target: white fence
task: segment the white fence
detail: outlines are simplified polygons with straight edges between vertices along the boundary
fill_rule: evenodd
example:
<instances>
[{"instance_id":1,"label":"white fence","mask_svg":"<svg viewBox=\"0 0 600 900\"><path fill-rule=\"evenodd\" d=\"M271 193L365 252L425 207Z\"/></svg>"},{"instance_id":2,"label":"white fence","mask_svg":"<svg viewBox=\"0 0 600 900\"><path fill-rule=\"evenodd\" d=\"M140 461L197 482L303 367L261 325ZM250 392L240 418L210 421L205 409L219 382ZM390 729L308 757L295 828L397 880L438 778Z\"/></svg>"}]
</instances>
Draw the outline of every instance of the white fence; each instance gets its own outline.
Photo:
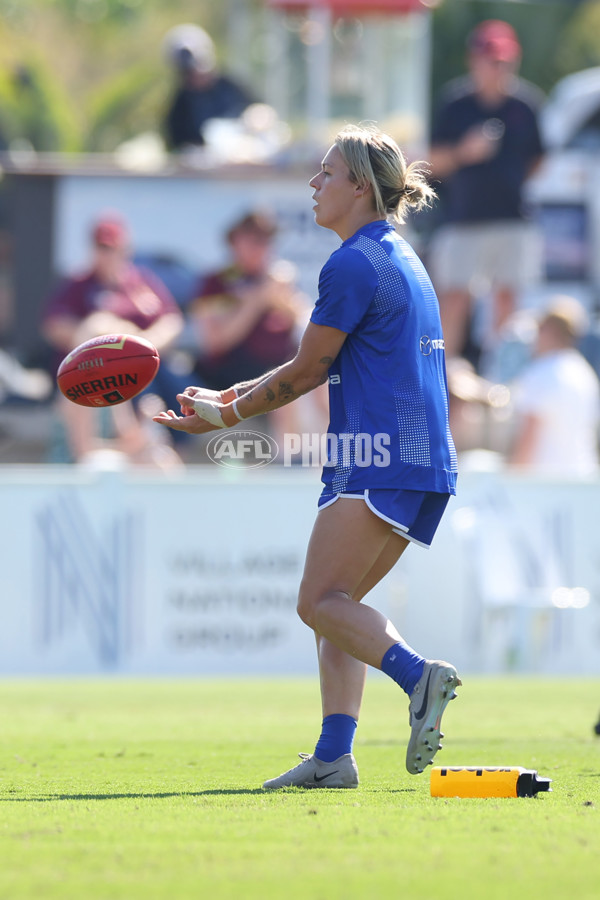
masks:
<instances>
[{"instance_id":1,"label":"white fence","mask_svg":"<svg viewBox=\"0 0 600 900\"><path fill-rule=\"evenodd\" d=\"M318 469L227 470L210 466L193 468L172 479L138 471L97 474L66 466L0 469L0 594L3 612L0 639L0 674L295 674L315 671L314 640L295 614L296 594L320 488ZM392 617L407 640L427 656L451 658L464 672L527 671L545 673L599 674L600 668L600 582L599 483L537 482L500 475L472 474L461 477L459 497L452 500L431 551L413 547L371 596L371 602Z\"/></svg>"}]
</instances>

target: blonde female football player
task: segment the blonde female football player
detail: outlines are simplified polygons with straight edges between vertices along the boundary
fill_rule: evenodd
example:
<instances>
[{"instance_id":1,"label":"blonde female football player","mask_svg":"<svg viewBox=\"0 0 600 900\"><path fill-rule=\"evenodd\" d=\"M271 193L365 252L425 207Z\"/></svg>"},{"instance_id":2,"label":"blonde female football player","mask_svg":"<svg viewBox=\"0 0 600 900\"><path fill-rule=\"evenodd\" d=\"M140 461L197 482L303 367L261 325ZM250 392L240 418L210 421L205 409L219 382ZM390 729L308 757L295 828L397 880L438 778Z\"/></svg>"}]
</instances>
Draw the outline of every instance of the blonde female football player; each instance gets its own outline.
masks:
<instances>
[{"instance_id":1,"label":"blonde female football player","mask_svg":"<svg viewBox=\"0 0 600 900\"><path fill-rule=\"evenodd\" d=\"M315 632L322 694L322 730L313 755L301 754L302 763L263 784L268 790L292 786L350 788L358 785L358 771L352 750L368 665L386 672L409 696L410 737L406 758L407 770L414 774L422 772L439 749L441 715L460 681L455 668L446 662L426 660L405 643L392 623L362 599L390 571L410 542L429 547L456 482L456 457L449 430L444 348L437 298L422 263L393 227L411 210L429 204L434 195L419 164L408 165L394 140L374 129L350 126L340 132L323 160L321 171L311 179L316 224L334 231L343 241L321 270L318 299L295 358L261 378L214 394L191 387L177 397L183 415L168 410L156 416L156 422L197 435L228 426L287 404L329 379L331 455L323 469L324 488L308 549L298 602L298 615Z\"/></svg>"}]
</instances>

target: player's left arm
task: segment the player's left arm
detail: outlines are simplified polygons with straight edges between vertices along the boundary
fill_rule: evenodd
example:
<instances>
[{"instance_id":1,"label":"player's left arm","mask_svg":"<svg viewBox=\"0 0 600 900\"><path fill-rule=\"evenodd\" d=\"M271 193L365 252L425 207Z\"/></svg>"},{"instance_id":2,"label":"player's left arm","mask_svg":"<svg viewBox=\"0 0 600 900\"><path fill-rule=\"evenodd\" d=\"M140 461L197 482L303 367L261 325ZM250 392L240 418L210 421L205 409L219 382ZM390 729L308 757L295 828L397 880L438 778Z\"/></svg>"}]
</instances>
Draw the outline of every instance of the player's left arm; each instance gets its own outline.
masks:
<instances>
[{"instance_id":1,"label":"player's left arm","mask_svg":"<svg viewBox=\"0 0 600 900\"><path fill-rule=\"evenodd\" d=\"M293 359L264 376L257 384L253 385L235 401L224 404L200 399L195 401L195 388L190 388L176 397L183 411L194 411L194 415L179 416L171 410L163 412L154 417L155 421L177 430L200 434L220 428L236 425L239 421L270 412L293 401L327 381L329 369L339 353L348 333L338 329L309 322L301 340L297 354Z\"/></svg>"}]
</instances>

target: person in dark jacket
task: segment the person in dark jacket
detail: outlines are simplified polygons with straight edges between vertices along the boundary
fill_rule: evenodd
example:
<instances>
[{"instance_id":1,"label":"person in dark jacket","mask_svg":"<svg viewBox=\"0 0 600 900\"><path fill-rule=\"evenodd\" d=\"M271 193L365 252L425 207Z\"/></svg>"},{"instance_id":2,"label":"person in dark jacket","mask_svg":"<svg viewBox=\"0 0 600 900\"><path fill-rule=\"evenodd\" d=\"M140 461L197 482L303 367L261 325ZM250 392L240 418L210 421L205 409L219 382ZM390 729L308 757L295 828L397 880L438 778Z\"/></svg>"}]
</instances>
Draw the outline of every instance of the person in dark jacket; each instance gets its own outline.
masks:
<instances>
[{"instance_id":1,"label":"person in dark jacket","mask_svg":"<svg viewBox=\"0 0 600 900\"><path fill-rule=\"evenodd\" d=\"M254 100L249 92L230 77L218 71L213 41L203 29L193 25L181 25L171 30L164 41L167 59L176 72L177 84L165 117L165 135L168 148L173 151L180 151L189 147L196 147L205 145L204 127L208 120L218 118L238 118Z\"/></svg>"}]
</instances>

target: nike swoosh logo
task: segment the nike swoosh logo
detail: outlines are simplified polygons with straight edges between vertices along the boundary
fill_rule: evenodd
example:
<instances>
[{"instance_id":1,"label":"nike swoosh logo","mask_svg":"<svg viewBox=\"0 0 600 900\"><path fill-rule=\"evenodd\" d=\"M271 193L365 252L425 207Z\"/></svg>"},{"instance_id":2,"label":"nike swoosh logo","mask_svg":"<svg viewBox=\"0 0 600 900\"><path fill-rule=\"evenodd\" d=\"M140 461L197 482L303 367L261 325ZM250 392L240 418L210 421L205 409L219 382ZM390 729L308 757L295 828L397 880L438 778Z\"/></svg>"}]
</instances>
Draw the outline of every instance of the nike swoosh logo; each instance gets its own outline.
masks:
<instances>
[{"instance_id":1,"label":"nike swoosh logo","mask_svg":"<svg viewBox=\"0 0 600 900\"><path fill-rule=\"evenodd\" d=\"M321 782L327 778L333 776L331 775L337 774L339 770L334 770L334 771L327 773L322 776L317 776L316 772L314 775L314 780L317 784Z\"/></svg>"},{"instance_id":2,"label":"nike swoosh logo","mask_svg":"<svg viewBox=\"0 0 600 900\"><path fill-rule=\"evenodd\" d=\"M418 720L423 718L425 714L427 706L430 681L431 676L431 672L430 670L428 677L427 683L425 689L423 700L420 710L414 712L414 717Z\"/></svg>"}]
</instances>

